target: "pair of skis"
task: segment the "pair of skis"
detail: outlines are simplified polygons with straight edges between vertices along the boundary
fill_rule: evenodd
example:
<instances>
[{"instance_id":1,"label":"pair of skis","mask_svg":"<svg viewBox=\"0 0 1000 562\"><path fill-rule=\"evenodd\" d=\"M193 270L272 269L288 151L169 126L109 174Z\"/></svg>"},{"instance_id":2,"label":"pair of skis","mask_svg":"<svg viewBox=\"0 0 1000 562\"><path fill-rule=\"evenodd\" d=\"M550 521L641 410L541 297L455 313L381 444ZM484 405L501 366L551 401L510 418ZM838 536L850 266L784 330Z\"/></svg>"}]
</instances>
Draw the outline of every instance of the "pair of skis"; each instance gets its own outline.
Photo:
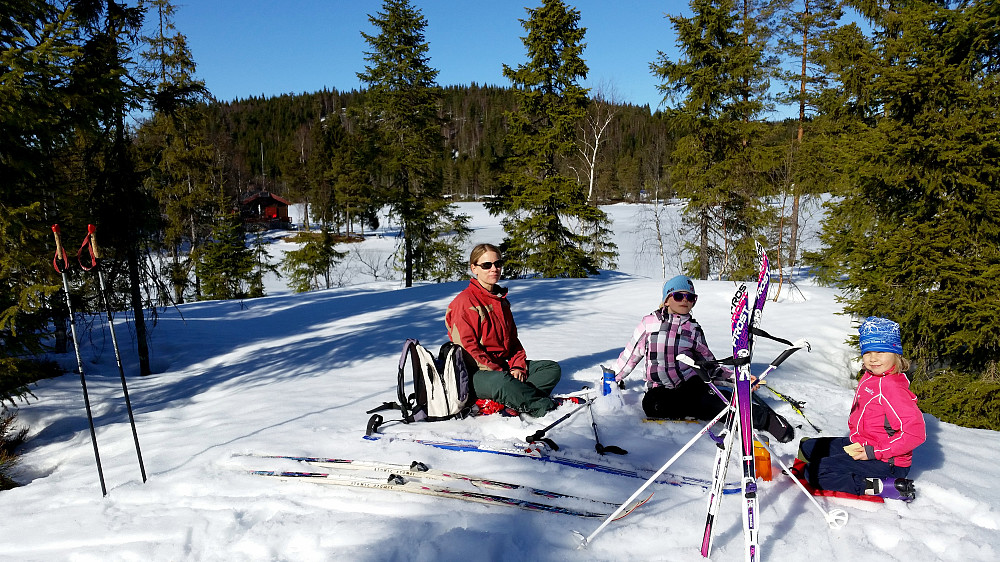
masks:
<instances>
[{"instance_id":1,"label":"pair of skis","mask_svg":"<svg viewBox=\"0 0 1000 562\"><path fill-rule=\"evenodd\" d=\"M752 340L751 331L759 326L764 305L767 299L770 279L769 262L763 245L755 243L760 265L754 303L750 305L745 284L739 287L732 301L732 335L733 357L736 371L734 392L732 396L730 414L722 443L717 451L713 472L713 487L710 495L701 550L702 557L709 557L712 544L715 518L722 500L718 489L725 478L736 437L740 439L742 473L741 482L741 514L744 532L745 561L756 562L759 558L758 529L759 501L757 493L756 472L754 457L754 431L752 425L752 387L750 362L752 355Z\"/></svg>"},{"instance_id":2,"label":"pair of skis","mask_svg":"<svg viewBox=\"0 0 1000 562\"><path fill-rule=\"evenodd\" d=\"M386 490L449 498L491 505L498 505L540 512L554 513L589 518L606 518L610 513L564 506L552 503L489 492L479 491L483 489L519 492L547 500L566 500L586 503L598 508L618 507L616 503L522 485L446 471L432 469L422 462L415 461L408 465L381 462L319 457L251 454L244 456L275 459L293 460L326 472L253 470L250 474L321 484ZM479 490L474 490L426 483L422 480L433 480L469 484ZM615 518L620 519L648 501L650 497L634 502Z\"/></svg>"},{"instance_id":3,"label":"pair of skis","mask_svg":"<svg viewBox=\"0 0 1000 562\"><path fill-rule=\"evenodd\" d=\"M442 440L413 438L400 436L389 436L374 434L363 436L364 440L375 441L382 440L422 444L441 449L464 452L476 452L506 456L527 458L568 467L645 480L651 472L623 468L609 464L597 463L571 457L553 454L544 443L535 443L518 445L477 441L464 439ZM653 482L675 486L692 486L708 490L714 484L711 480L666 472L661 472ZM732 482L723 484L721 493L727 494L740 492L739 483Z\"/></svg>"}]
</instances>

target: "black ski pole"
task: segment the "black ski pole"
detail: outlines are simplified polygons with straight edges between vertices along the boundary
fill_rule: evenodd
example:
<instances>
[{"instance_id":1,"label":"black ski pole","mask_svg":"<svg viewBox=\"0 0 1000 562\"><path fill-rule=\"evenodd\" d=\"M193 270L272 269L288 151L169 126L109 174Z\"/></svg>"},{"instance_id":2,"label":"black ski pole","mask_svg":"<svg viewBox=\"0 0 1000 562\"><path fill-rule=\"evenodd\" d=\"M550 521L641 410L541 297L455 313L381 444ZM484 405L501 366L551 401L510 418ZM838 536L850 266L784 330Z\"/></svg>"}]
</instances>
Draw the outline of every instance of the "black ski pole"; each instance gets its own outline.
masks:
<instances>
[{"instance_id":1,"label":"black ski pole","mask_svg":"<svg viewBox=\"0 0 1000 562\"><path fill-rule=\"evenodd\" d=\"M590 399L585 403L580 405L576 408L545 427L526 437L525 441L529 443L540 441L545 443L550 446L553 450L558 450L559 448L552 440L544 437L547 431L558 425L572 416L583 408L589 406Z\"/></svg>"},{"instance_id":2,"label":"black ski pole","mask_svg":"<svg viewBox=\"0 0 1000 562\"><path fill-rule=\"evenodd\" d=\"M603 455L606 453L610 453L620 455L625 455L629 453L621 448L613 445L609 446L606 446L601 443L598 433L598 428L596 422L596 418L594 414L592 405L593 401L589 401L588 404L592 421L592 426L596 442L595 449L599 454Z\"/></svg>"},{"instance_id":3,"label":"black ski pole","mask_svg":"<svg viewBox=\"0 0 1000 562\"><path fill-rule=\"evenodd\" d=\"M71 334L75 350L88 420L102 493L105 497L107 493L98 446L92 413L76 331L68 284L67 271L69 267L68 256L61 243L59 225L52 225L56 246L56 252L53 262L54 269L61 274L66 303L70 320ZM60 268L60 257L63 261Z\"/></svg>"},{"instance_id":4,"label":"black ski pole","mask_svg":"<svg viewBox=\"0 0 1000 562\"><path fill-rule=\"evenodd\" d=\"M108 325L110 331L124 396L143 482L148 481L142 457L131 403L113 322L112 310L108 296L101 264L101 258L96 239L96 226L91 224L88 228L88 233L77 255L78 261L82 269L86 271L94 270L98 277L101 296L104 303ZM85 247L89 250L91 260L89 267L85 265L81 255Z\"/></svg>"}]
</instances>

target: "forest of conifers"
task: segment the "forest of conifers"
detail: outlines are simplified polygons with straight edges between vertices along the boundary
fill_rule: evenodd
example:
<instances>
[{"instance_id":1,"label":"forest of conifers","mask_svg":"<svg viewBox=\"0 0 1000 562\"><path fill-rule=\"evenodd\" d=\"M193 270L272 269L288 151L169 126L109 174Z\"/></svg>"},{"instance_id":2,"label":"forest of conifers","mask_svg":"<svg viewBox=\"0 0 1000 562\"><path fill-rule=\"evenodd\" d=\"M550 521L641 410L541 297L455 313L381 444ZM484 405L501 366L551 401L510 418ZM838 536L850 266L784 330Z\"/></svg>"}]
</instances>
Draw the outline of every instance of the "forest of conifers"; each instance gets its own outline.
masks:
<instances>
[{"instance_id":1,"label":"forest of conifers","mask_svg":"<svg viewBox=\"0 0 1000 562\"><path fill-rule=\"evenodd\" d=\"M753 270L753 241L766 239L780 265L808 264L815 279L843 288L845 313L857 318L875 314L899 321L923 403L971 425L996 425L1000 404L1000 100L1000 3L989 0L691 0L687 16L669 16L681 54L675 61L663 54L649 64L667 102L658 111L617 103L612 93L584 89L586 32L574 7L560 0L540 0L523 21L526 59L503 65L508 86L438 85L423 33L426 22L414 1L388 0L372 15L362 90L217 101L197 77L197 65L181 30L173 28L171 0L26 0L0 4L0 402L12 403L39 372L32 361L66 321L60 274L52 270L53 223L77 234L99 224L114 305L132 313L142 372L148 373L144 316L167 304L199 299L250 298L263 295L264 247L234 211L242 195L263 189L308 206L309 234L282 266L299 291L316 288L340 257L339 241L373 225L386 209L399 232L399 272L404 282L452 280L468 269L463 252L468 229L452 201L478 197L504 228L505 273L516 276L581 277L612 267L617 256L600 202L675 199L683 203L685 273L701 278L747 279ZM797 202L803 196L828 199L820 249L803 257L798 250ZM70 276L85 311L101 308L91 279L73 271ZM765 118L777 102L798 109L796 118L777 123ZM868 25L840 24L846 4Z\"/></svg>"},{"instance_id":2,"label":"forest of conifers","mask_svg":"<svg viewBox=\"0 0 1000 562\"><path fill-rule=\"evenodd\" d=\"M330 118L349 123L348 109L363 104L364 92L341 92L327 90L315 93L219 102L207 106L212 135L221 135L232 145L234 157L240 164L249 187L264 188L294 199L302 193L301 173L303 160L309 158L315 147L314 128ZM516 96L511 88L473 85L444 87L441 109L443 140L439 164L443 171L446 193L462 198L474 198L492 194L496 186L498 160L503 151L505 115L516 107ZM639 190L662 186L661 197L670 197L669 183L666 179L677 126L661 111L652 112L648 106L612 105L614 118L601 140L597 161L596 200L602 202L636 200ZM772 123L774 141L787 144L795 134L795 121Z\"/></svg>"}]
</instances>

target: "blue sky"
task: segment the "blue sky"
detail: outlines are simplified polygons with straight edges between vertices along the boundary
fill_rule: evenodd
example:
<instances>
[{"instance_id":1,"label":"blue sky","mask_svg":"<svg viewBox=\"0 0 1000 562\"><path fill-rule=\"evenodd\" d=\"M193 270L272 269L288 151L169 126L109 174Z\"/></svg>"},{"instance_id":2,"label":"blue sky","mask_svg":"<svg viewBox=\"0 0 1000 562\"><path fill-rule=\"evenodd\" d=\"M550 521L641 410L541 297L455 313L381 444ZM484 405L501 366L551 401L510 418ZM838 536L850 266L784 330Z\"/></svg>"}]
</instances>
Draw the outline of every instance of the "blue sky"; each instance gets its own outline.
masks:
<instances>
[{"instance_id":1,"label":"blue sky","mask_svg":"<svg viewBox=\"0 0 1000 562\"><path fill-rule=\"evenodd\" d=\"M362 88L356 74L364 69L364 52L369 49L360 32L376 33L367 16L381 11L382 0L185 0L178 0L175 27L187 38L201 77L216 98L225 101L251 97L320 91L323 87L345 91ZM581 13L580 25L586 29L584 57L591 71L582 85L615 94L615 100L658 108L662 99L649 67L661 50L673 60L679 60L674 31L665 15L689 14L687 0L566 0ZM526 51L521 39L526 33L519 20L527 18L526 7L539 7L542 0L415 0L411 3L424 14L431 67L439 71L438 82L442 86L474 83L510 86L502 74L503 63L513 67L526 62Z\"/></svg>"},{"instance_id":2,"label":"blue sky","mask_svg":"<svg viewBox=\"0 0 1000 562\"><path fill-rule=\"evenodd\" d=\"M179 0L174 24L187 38L200 76L218 100L318 91L324 87L346 91L363 86L355 74L364 68L364 52L369 48L359 32L376 33L367 16L381 10L382 0L186 0ZM661 99L648 66L661 50L676 58L673 31L663 12L687 9L687 2L636 0L617 2L606 0L579 0L566 2L581 12L581 26L587 28L585 56L591 71L583 85L616 92L619 100L656 108ZM524 8L541 6L541 1L477 0L416 0L411 3L421 11L428 22L424 32L429 43L430 66L439 71L439 85L482 84L510 85L502 74L502 64L513 66L526 62L526 52L520 38L526 34L519 20L528 17Z\"/></svg>"}]
</instances>

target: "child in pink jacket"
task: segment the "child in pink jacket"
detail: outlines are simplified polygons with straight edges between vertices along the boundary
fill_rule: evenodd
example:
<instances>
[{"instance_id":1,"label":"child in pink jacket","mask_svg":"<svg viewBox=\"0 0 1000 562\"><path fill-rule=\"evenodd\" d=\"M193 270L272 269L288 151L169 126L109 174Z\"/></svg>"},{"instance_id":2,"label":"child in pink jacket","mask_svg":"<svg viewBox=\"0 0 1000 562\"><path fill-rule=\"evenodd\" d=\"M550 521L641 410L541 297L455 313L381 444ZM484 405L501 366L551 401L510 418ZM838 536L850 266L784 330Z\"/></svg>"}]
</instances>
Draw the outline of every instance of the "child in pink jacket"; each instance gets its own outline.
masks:
<instances>
[{"instance_id":1,"label":"child in pink jacket","mask_svg":"<svg viewBox=\"0 0 1000 562\"><path fill-rule=\"evenodd\" d=\"M903 357L898 323L883 318L869 317L859 326L859 333L864 371L857 388L848 422L850 436L803 440L799 455L808 462L805 472L811 485L817 488L910 501L915 498L914 482L906 477L912 462L912 451L926 439L924 418L917 405L917 398L909 389L909 381L904 373L909 367L909 362Z\"/></svg>"}]
</instances>

